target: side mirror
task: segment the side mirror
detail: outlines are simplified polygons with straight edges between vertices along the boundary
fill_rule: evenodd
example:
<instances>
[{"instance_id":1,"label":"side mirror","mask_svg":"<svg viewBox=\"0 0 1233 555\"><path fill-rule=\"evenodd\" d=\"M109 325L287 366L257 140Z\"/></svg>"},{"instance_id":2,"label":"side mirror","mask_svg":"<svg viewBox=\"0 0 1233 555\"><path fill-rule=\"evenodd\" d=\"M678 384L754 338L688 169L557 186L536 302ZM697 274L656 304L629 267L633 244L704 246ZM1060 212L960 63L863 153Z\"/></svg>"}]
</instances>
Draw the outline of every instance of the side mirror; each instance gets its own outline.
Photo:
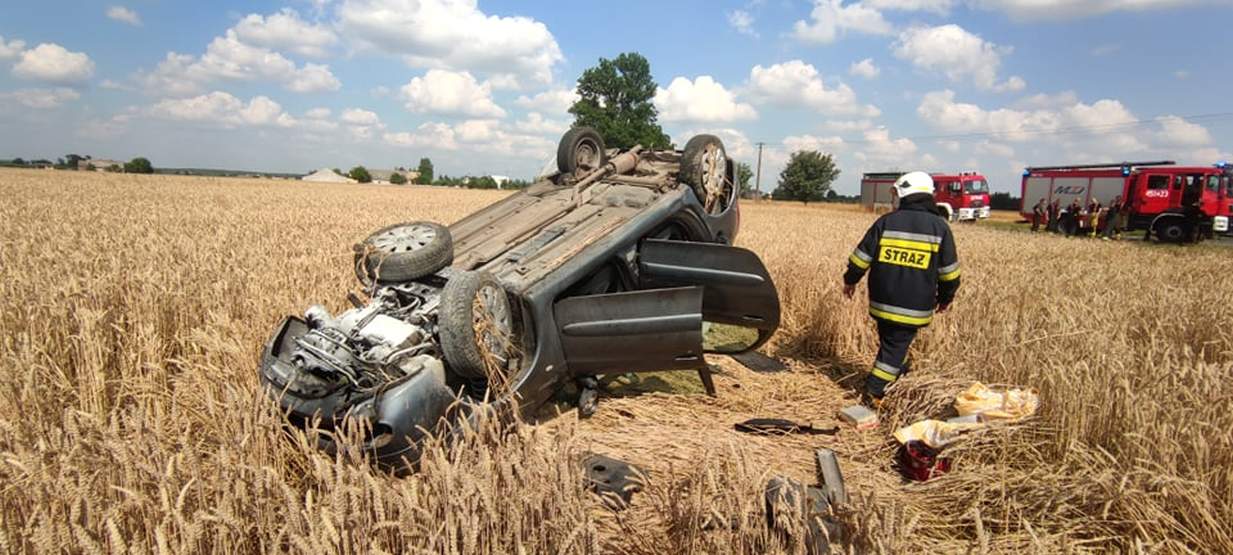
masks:
<instances>
[{"instance_id":1,"label":"side mirror","mask_svg":"<svg viewBox=\"0 0 1233 555\"><path fill-rule=\"evenodd\" d=\"M703 348L705 352L725 354L735 354L744 352L758 344L762 334L758 328L703 321Z\"/></svg>"}]
</instances>

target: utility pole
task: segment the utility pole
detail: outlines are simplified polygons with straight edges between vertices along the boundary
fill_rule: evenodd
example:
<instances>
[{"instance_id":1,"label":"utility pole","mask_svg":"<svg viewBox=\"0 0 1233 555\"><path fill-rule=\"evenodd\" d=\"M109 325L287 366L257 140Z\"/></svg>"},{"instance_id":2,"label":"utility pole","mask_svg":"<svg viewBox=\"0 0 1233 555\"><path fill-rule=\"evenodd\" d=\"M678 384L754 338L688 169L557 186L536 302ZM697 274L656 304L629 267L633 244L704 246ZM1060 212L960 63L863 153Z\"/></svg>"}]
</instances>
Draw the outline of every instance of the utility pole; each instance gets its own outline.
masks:
<instances>
[{"instance_id":1,"label":"utility pole","mask_svg":"<svg viewBox=\"0 0 1233 555\"><path fill-rule=\"evenodd\" d=\"M758 156L756 174L756 199L761 201L760 176L762 157L762 151L765 143L761 142L757 143L758 149Z\"/></svg>"}]
</instances>

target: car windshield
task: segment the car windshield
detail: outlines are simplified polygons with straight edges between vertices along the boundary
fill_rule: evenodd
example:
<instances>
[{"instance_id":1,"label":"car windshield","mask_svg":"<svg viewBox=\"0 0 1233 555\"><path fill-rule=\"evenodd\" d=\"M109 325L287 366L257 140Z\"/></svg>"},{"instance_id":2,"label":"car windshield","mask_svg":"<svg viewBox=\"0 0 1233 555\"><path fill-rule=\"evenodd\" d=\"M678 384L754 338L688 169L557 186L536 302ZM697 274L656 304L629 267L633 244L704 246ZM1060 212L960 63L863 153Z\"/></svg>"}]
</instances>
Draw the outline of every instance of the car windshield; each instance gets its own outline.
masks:
<instances>
[{"instance_id":1,"label":"car windshield","mask_svg":"<svg viewBox=\"0 0 1233 555\"><path fill-rule=\"evenodd\" d=\"M1207 184L1207 188L1209 191L1218 193L1220 191L1221 177L1219 176L1213 175L1208 177Z\"/></svg>"},{"instance_id":2,"label":"car windshield","mask_svg":"<svg viewBox=\"0 0 1233 555\"><path fill-rule=\"evenodd\" d=\"M986 181L982 180L973 180L965 182L966 193L984 193L988 192L988 187Z\"/></svg>"}]
</instances>

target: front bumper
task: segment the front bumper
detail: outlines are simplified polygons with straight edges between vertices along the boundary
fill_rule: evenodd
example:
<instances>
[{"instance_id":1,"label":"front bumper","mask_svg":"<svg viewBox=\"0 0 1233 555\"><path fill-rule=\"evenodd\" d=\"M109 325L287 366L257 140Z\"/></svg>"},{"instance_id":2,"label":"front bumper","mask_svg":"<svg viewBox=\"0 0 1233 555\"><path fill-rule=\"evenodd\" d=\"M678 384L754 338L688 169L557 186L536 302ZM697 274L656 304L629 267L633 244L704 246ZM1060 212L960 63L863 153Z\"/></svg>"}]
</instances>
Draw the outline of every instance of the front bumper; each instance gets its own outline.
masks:
<instances>
[{"instance_id":1,"label":"front bumper","mask_svg":"<svg viewBox=\"0 0 1233 555\"><path fill-rule=\"evenodd\" d=\"M990 207L986 206L987 207L973 208L959 208L957 214L957 219L961 221L979 219L987 219L990 215Z\"/></svg>"},{"instance_id":2,"label":"front bumper","mask_svg":"<svg viewBox=\"0 0 1233 555\"><path fill-rule=\"evenodd\" d=\"M1230 230L1229 218L1225 216L1216 216L1213 220L1213 231L1217 233L1228 234Z\"/></svg>"}]
</instances>

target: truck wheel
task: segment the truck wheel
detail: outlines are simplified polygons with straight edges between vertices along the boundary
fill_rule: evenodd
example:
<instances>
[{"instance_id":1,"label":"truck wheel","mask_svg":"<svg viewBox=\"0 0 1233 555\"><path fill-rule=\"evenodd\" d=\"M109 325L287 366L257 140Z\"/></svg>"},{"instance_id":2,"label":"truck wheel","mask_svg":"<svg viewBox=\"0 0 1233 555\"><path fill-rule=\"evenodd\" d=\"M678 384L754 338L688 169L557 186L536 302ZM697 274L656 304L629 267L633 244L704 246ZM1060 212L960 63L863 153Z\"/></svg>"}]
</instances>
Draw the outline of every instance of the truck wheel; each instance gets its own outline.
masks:
<instances>
[{"instance_id":1,"label":"truck wheel","mask_svg":"<svg viewBox=\"0 0 1233 555\"><path fill-rule=\"evenodd\" d=\"M481 271L460 271L449 278L442 291L438 320L442 350L449 369L460 376L471 379L491 378L502 374L506 369L506 364L515 352L512 308L507 294L498 280L489 273Z\"/></svg>"},{"instance_id":2,"label":"truck wheel","mask_svg":"<svg viewBox=\"0 0 1233 555\"><path fill-rule=\"evenodd\" d=\"M1164 242L1179 243L1184 242L1187 234L1183 225L1179 222L1175 220L1169 219L1157 223L1154 227L1154 231L1157 239Z\"/></svg>"},{"instance_id":3,"label":"truck wheel","mask_svg":"<svg viewBox=\"0 0 1233 555\"><path fill-rule=\"evenodd\" d=\"M601 136L593 129L589 127L575 127L566 132L562 137L558 146L557 157L558 169L562 174L580 176L603 166L607 162L604 142Z\"/></svg>"},{"instance_id":4,"label":"truck wheel","mask_svg":"<svg viewBox=\"0 0 1233 555\"><path fill-rule=\"evenodd\" d=\"M368 236L361 244L355 246L355 272L360 281L367 285L373 282L390 283L409 281L435 273L451 263L453 256L452 238L447 227L431 222L410 222L385 227Z\"/></svg>"},{"instance_id":5,"label":"truck wheel","mask_svg":"<svg viewBox=\"0 0 1233 555\"><path fill-rule=\"evenodd\" d=\"M688 141L682 155L679 179L692 189L708 214L718 214L728 207L732 193L732 185L727 175L727 159L726 152L721 140L716 136L704 134L695 136Z\"/></svg>"}]
</instances>

